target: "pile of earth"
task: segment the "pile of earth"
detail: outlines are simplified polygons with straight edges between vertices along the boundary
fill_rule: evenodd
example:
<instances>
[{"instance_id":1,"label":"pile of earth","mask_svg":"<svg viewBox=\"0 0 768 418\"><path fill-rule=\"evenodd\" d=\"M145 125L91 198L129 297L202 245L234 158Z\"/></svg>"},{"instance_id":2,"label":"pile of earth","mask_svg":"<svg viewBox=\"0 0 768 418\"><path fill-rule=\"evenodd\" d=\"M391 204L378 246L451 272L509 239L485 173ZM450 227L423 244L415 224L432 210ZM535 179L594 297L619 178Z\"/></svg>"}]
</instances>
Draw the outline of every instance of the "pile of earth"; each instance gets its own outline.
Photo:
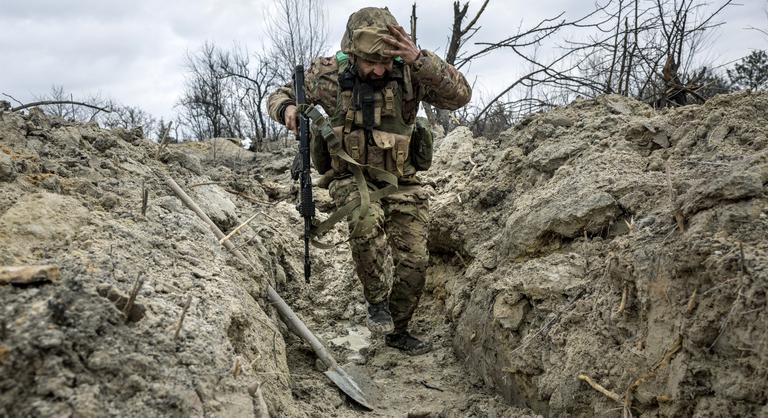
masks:
<instances>
[{"instance_id":1,"label":"pile of earth","mask_svg":"<svg viewBox=\"0 0 768 418\"><path fill-rule=\"evenodd\" d=\"M433 264L429 286L434 298L442 303L453 328L453 346L469 370L513 405L527 407L544 416L768 416L768 212L768 95L743 92L712 99L705 104L657 111L641 103L617 95L577 101L568 106L532 116L495 139L475 138L463 127L439 141L430 179L437 191L432 203L430 247Z\"/></svg>"},{"instance_id":2,"label":"pile of earth","mask_svg":"<svg viewBox=\"0 0 768 418\"><path fill-rule=\"evenodd\" d=\"M362 416L524 417L534 415L510 405L475 378L471 380L453 352L450 323L443 320L442 306L427 296L415 327L433 338L438 348L426 356L412 359L371 339L364 327L365 302L351 267L345 229L341 224L326 238L340 243L336 252L313 252L313 280L304 284L302 269L301 221L294 207L295 192L288 175L294 149L255 154L226 139L159 146L143 138L140 131L102 129L95 125L69 122L32 109L29 113L0 112L0 416L165 416L288 417ZM350 401L321 373L310 348L287 330L263 295L267 283L276 288L341 361L354 361L376 384L376 411L366 412ZM222 247L206 225L179 201L163 179L166 175L176 180L225 233L249 219L253 220L230 240L249 257L250 265L244 267ZM28 277L26 282L8 283L8 266L48 265L47 274ZM317 190L318 208L327 212L332 206L326 192Z\"/></svg>"},{"instance_id":3,"label":"pile of earth","mask_svg":"<svg viewBox=\"0 0 768 418\"><path fill-rule=\"evenodd\" d=\"M0 112L0 266L54 264L60 274L7 285L0 270L0 416L262 416L316 417L395 416L428 417L632 416L757 416L768 414L768 271L768 95L746 92L714 98L704 105L658 111L621 96L605 96L530 117L497 138L473 138L468 129L459 128L437 142L434 166L422 177L433 189L428 284L412 330L434 342L435 351L412 359L372 338L364 327L365 303L352 267L345 226L340 224L322 240L336 244L332 251L312 250L312 281L303 282L302 221L294 208L296 192L289 175L294 148L252 154L228 139L157 146L137 132L72 123L36 112ZM287 330L263 295L267 283L275 287L342 363L351 362L372 380L377 410L367 413L347 399L323 375L310 348ZM177 181L225 233L252 219L230 240L248 256L251 265L244 266L222 248L206 225L177 199L162 178L168 174ZM326 190L315 189L321 219L334 209ZM132 289L138 289L134 304L126 308Z\"/></svg>"},{"instance_id":4,"label":"pile of earth","mask_svg":"<svg viewBox=\"0 0 768 418\"><path fill-rule=\"evenodd\" d=\"M275 281L272 249L265 244L274 232L263 228L250 229L248 245L243 248L252 261L252 266L241 266L219 245L209 228L176 198L157 174L169 174L186 189L222 229L229 230L240 222L243 213L225 187L254 199L269 200L265 191L256 180L217 185L238 162L233 156L227 164L213 165L191 147L172 146L159 148L136 131L100 129L97 125L72 123L33 110L27 114L0 113L0 266L48 264L58 266L58 280L0 286L0 416L178 416L201 415L243 416L254 415L254 400L247 389L261 385L259 391L275 415L302 415L292 396L284 341L273 311L262 298L264 285ZM219 148L239 148L227 141L219 140ZM138 289L133 306L127 306L132 289ZM177 327L185 305L189 304L181 329Z\"/></svg>"}]
</instances>

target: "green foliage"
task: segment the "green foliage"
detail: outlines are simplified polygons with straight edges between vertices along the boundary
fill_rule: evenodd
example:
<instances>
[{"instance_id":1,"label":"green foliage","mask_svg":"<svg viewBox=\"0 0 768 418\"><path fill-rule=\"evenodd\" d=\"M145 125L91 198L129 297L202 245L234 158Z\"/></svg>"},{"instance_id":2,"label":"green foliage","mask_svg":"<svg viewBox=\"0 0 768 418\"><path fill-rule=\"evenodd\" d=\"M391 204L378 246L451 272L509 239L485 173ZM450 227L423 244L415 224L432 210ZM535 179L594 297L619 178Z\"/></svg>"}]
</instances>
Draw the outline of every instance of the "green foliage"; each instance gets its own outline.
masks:
<instances>
[{"instance_id":1,"label":"green foliage","mask_svg":"<svg viewBox=\"0 0 768 418\"><path fill-rule=\"evenodd\" d=\"M735 64L734 69L726 71L732 83L739 89L765 90L768 89L768 54L763 50L755 50L748 56L742 59L740 63Z\"/></svg>"}]
</instances>

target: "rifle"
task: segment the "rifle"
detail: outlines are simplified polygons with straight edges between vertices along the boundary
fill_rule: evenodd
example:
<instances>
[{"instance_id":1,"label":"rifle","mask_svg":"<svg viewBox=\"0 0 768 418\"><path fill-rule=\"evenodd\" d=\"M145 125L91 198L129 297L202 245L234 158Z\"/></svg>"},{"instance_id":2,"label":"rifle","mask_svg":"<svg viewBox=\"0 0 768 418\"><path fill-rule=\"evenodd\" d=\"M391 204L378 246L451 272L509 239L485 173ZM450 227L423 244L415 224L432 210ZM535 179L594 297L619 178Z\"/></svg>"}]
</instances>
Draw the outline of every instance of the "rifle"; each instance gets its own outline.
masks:
<instances>
[{"instance_id":1,"label":"rifle","mask_svg":"<svg viewBox=\"0 0 768 418\"><path fill-rule=\"evenodd\" d=\"M309 121L303 110L306 106L306 101L304 89L304 69L303 65L297 65L295 69L294 80L294 84L296 103L299 110L299 126L297 139L299 142L299 155L301 162L301 168L299 173L300 187L300 201L296 208L304 219L304 273L305 281L309 282L311 272L309 247L311 230L315 213L315 207L312 194L312 185L310 173L310 156Z\"/></svg>"}]
</instances>

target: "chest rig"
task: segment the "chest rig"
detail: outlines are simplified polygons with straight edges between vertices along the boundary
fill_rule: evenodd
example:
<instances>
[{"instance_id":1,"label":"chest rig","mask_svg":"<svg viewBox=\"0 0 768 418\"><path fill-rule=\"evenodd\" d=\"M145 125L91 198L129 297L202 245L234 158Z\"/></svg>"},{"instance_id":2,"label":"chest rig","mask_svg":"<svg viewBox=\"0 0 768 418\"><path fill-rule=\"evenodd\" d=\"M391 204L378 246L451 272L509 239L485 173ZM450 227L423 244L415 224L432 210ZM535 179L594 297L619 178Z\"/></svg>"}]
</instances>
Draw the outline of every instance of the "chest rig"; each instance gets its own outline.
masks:
<instances>
[{"instance_id":1,"label":"chest rig","mask_svg":"<svg viewBox=\"0 0 768 418\"><path fill-rule=\"evenodd\" d=\"M326 120L314 106L307 106L299 110L307 115L318 129L318 136L322 138L329 154L334 175L351 173L355 179L359 194L359 200L349 202L339 208L324 221L313 226L312 234L314 238L321 236L332 228L334 224L357 212L358 219L364 219L371 203L399 191L399 178L416 173L415 169L408 161L411 136L415 125L404 123L402 111L402 101L414 99L410 78L403 61L396 58L390 79L385 81L383 86L364 86L357 78L356 69L352 67L346 54L340 51L336 56L338 67L339 86L336 111ZM312 244L320 248L329 249L335 246L322 243L313 238ZM370 182L369 179L386 184L384 187Z\"/></svg>"},{"instance_id":2,"label":"chest rig","mask_svg":"<svg viewBox=\"0 0 768 418\"><path fill-rule=\"evenodd\" d=\"M336 110L330 119L334 134L348 155L363 167L371 179L391 183L392 175L397 178L413 173L408 170L409 146L414 125L406 123L403 118L402 104L404 100L412 99L413 93L402 60L396 59L388 79L374 81L370 83L362 82L357 75L357 71L346 54L339 52L336 56L338 67L338 77L339 85ZM337 173L348 171L349 163L339 158L332 158L331 165ZM391 174L385 176L382 171Z\"/></svg>"}]
</instances>

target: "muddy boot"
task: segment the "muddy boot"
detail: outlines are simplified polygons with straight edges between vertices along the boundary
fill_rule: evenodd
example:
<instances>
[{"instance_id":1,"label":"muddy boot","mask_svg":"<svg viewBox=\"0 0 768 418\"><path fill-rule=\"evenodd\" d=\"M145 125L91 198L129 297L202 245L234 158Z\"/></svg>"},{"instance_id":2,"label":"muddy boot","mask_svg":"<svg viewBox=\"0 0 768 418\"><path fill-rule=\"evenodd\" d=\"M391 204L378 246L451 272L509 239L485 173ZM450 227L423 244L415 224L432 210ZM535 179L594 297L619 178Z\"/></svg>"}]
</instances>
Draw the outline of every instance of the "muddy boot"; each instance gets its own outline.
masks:
<instances>
[{"instance_id":1,"label":"muddy boot","mask_svg":"<svg viewBox=\"0 0 768 418\"><path fill-rule=\"evenodd\" d=\"M379 335L391 333L394 329L394 324L389 309L389 302L385 300L381 302L373 304L368 303L368 309L367 328L374 334Z\"/></svg>"},{"instance_id":2,"label":"muddy boot","mask_svg":"<svg viewBox=\"0 0 768 418\"><path fill-rule=\"evenodd\" d=\"M410 355L419 355L424 354L432 350L432 346L429 342L420 340L406 331L402 331L387 335L386 334L385 341L386 345L396 348Z\"/></svg>"}]
</instances>

